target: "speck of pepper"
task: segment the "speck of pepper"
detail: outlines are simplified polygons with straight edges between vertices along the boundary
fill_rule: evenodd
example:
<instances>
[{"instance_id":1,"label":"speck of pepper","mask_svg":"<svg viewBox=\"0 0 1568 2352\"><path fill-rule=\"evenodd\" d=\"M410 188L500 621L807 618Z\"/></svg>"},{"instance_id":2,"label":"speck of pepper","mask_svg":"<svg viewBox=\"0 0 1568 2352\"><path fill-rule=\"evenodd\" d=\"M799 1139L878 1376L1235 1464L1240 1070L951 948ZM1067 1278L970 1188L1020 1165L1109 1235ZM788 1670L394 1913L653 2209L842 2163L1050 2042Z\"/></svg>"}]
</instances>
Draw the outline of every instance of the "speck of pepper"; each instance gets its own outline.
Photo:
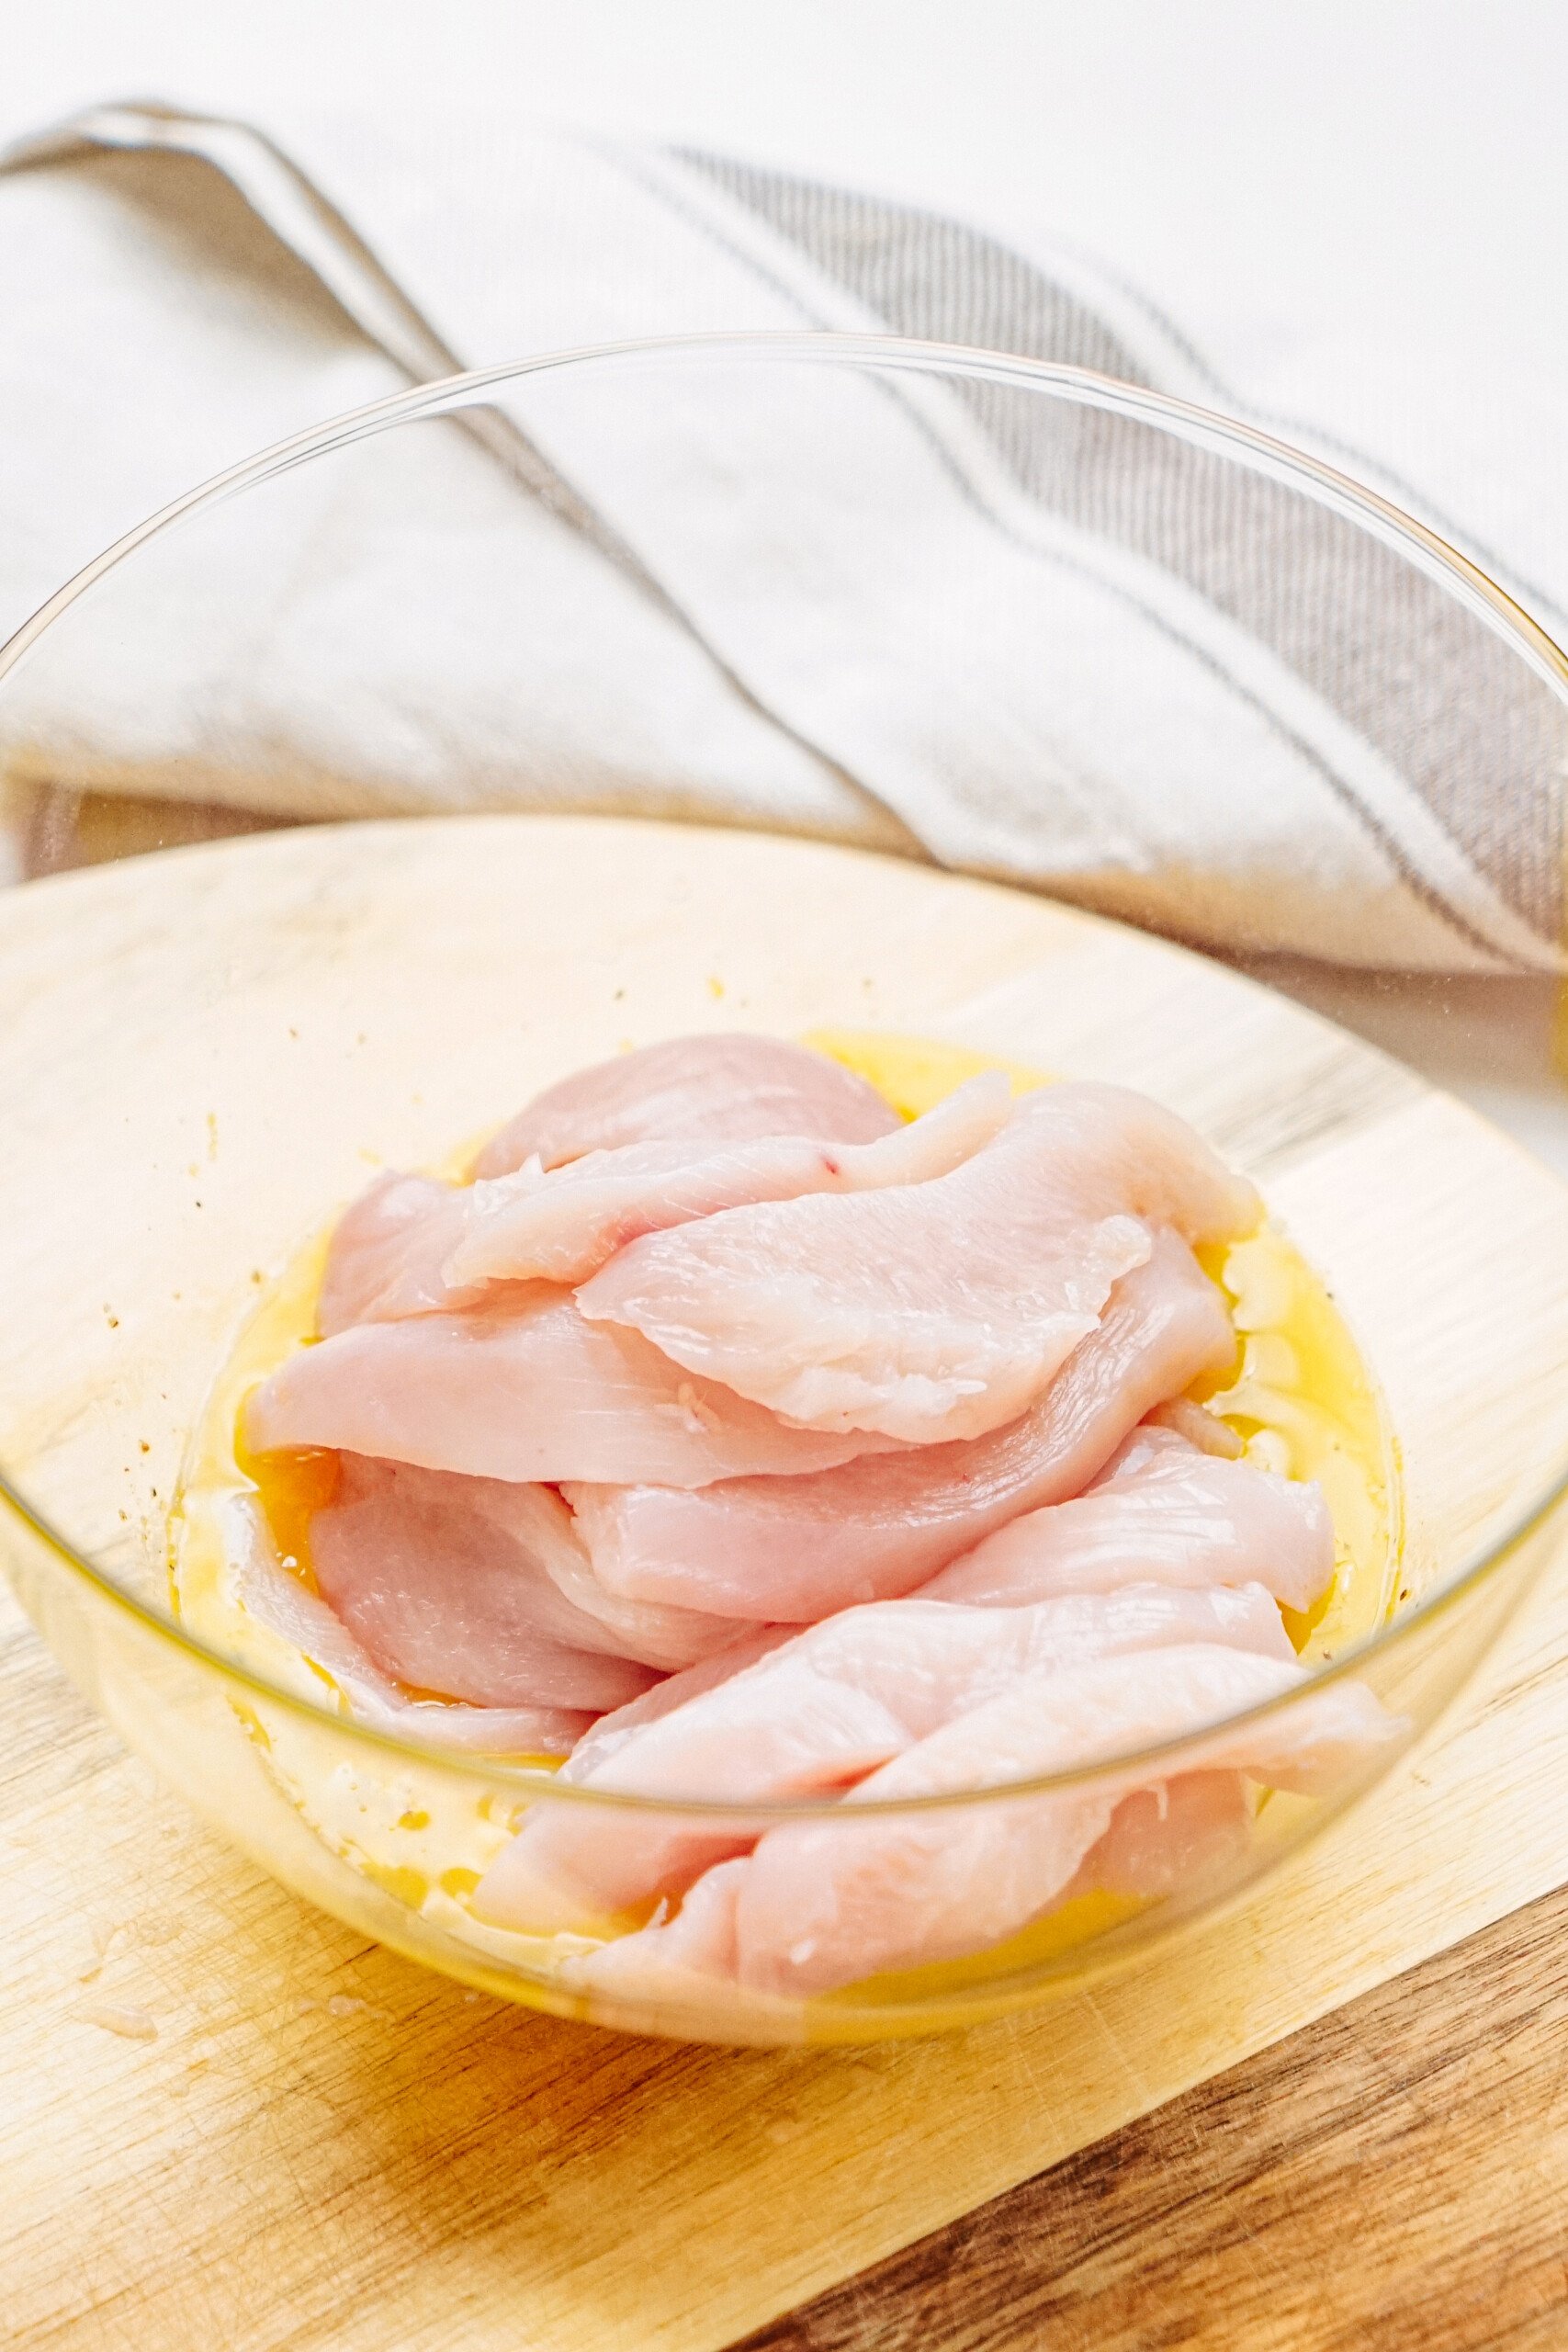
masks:
<instances>
[{"instance_id":1,"label":"speck of pepper","mask_svg":"<svg viewBox=\"0 0 1568 2352\"><path fill-rule=\"evenodd\" d=\"M118 1329L119 1325L119 1319L107 1305L103 1309L109 1329Z\"/></svg>"}]
</instances>

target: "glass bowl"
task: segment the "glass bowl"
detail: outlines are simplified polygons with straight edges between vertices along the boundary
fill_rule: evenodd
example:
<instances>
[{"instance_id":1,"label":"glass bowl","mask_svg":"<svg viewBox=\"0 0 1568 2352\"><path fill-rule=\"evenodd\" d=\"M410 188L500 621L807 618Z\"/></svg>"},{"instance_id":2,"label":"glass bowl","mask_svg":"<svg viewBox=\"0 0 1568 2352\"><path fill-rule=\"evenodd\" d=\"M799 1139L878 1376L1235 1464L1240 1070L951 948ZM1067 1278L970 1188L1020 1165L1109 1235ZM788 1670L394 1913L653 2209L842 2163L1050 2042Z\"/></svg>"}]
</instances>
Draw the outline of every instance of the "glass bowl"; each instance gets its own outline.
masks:
<instances>
[{"instance_id":1,"label":"glass bowl","mask_svg":"<svg viewBox=\"0 0 1568 2352\"><path fill-rule=\"evenodd\" d=\"M105 553L0 650L0 741L10 778L300 815L381 809L395 824L312 825L50 879L0 901L0 1073L11 1122L1 1177L0 1546L20 1599L68 1671L129 1743L248 1855L364 1933L492 1994L616 2027L723 2041L855 2041L968 2024L1136 1961L1252 1885L1369 1789L1435 1720L1562 1536L1568 1462L1568 1195L1511 1142L1393 1062L1219 961L1115 920L1125 915L1231 951L1359 953L1321 880L1292 897L1288 783L1250 757L1258 706L1213 706L1213 631L1256 631L1258 662L1307 682L1351 667L1382 760L1427 756L1411 713L1469 659L1495 723L1473 746L1496 790L1568 742L1568 671L1551 642L1466 559L1331 468L1238 424L1080 370L881 338L724 337L551 356L417 390L300 435L197 491ZM263 1637L216 1641L170 1605L170 1530L210 1390L280 1272L378 1165L438 1168L551 1079L633 1042L732 1028L883 1033L1051 1073L1125 1079L1168 1100L1248 1171L1335 1295L1382 1387L1404 1531L1392 1617L1333 1648L1307 1690L1228 1722L1224 1736L1265 1751L1283 1712L1349 1690L1382 1727L1299 1794L1256 1786L1246 1836L1136 1904L1082 1895L962 1957L807 1994L743 1989L713 1974L589 1984L581 1942L495 1929L471 1909L475 1868L533 1807L573 1838L701 1836L716 1853L804 1824L830 1849L878 1813L920 1854L1164 1792L1214 1758L1213 1731L1069 1773L885 1806L639 1802L569 1785L527 1761L440 1748L407 1721L364 1721L327 1678ZM1118 790L1155 745L1191 865L1108 868L1059 825L1037 865L1053 898L934 872L910 850L1014 867L1043 792ZM856 743L897 737L863 702L870 673L931 683L951 726L962 814L861 789ZM1035 662L1055 733L999 727L976 643L1005 678ZM941 514L909 493L907 435L939 436L957 488ZM965 518L986 499L1032 568L999 573ZM1280 534L1314 548L1347 597L1289 588ZM601 638L585 622L607 581L643 617ZM630 820L629 808L678 820L722 790L734 830ZM785 816L818 833L873 838L887 854L779 837ZM416 817L466 801L502 814ZM528 814L565 797L593 815ZM1224 563L1203 534L1225 514Z\"/></svg>"}]
</instances>

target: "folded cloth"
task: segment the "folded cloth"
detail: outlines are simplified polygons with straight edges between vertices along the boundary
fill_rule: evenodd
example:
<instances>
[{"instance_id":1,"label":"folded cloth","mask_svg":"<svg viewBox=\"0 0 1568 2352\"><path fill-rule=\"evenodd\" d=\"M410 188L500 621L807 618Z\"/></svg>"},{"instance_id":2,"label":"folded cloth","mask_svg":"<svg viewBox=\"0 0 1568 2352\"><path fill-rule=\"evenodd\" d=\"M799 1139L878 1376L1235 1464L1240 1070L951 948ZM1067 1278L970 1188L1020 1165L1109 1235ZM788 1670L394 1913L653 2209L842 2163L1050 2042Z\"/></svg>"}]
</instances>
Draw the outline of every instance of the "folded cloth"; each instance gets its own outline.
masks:
<instances>
[{"instance_id":1,"label":"folded cloth","mask_svg":"<svg viewBox=\"0 0 1568 2352\"><path fill-rule=\"evenodd\" d=\"M776 826L907 851L1052 890L1211 944L1408 969L1551 972L1562 962L1567 725L1560 698L1440 586L1288 487L1148 430L994 386L708 358L610 376L531 376L454 427L400 432L205 517L86 603L0 689L0 763L26 865L50 786L178 800L279 819L494 807L629 809ZM283 431L457 368L640 335L815 329L895 333L1058 360L1237 412L1178 321L1083 256L728 159L533 131L422 158L370 122L289 155L254 129L144 105L99 107L0 158L0 291L12 329L0 371L0 617L13 623L137 513ZM1450 485L1452 510L1404 481L1397 416L1373 449L1343 449L1333 415L1306 413L1281 429L1426 514L1558 627L1553 597L1509 563L1507 523L1525 504L1501 449Z\"/></svg>"}]
</instances>

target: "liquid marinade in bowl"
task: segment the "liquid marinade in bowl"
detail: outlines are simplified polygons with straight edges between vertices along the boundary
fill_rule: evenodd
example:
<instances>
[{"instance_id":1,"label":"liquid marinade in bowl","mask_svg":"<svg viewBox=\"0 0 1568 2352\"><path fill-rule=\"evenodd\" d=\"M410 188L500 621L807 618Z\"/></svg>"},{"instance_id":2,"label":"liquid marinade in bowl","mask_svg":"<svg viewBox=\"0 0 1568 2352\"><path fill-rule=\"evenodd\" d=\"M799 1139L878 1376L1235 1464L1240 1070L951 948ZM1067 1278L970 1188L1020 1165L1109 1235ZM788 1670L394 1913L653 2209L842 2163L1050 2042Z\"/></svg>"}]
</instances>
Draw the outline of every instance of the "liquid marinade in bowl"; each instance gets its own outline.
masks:
<instances>
[{"instance_id":1,"label":"liquid marinade in bowl","mask_svg":"<svg viewBox=\"0 0 1568 2352\"><path fill-rule=\"evenodd\" d=\"M822 1822L819 1809L1006 1784L1114 1758L1269 1700L1373 1630L1396 1603L1402 1510L1394 1441L1371 1373L1321 1279L1242 1186L1218 1213L1174 1199L1076 1219L1062 1298L1036 1303L1022 1373L1003 1346L997 1378L957 1378L921 1327L923 1271L907 1269L881 1339L840 1332L783 1369L735 1305L727 1236L799 1257L823 1198L838 1231L878 1233L855 1208L932 1182L954 1222L930 1262L976 1250L972 1216L1002 1143L1014 1152L1047 1076L917 1039L841 1031L806 1043L860 1091L839 1102L829 1077L817 1136L794 1138L786 1054L780 1106L714 1114L695 1136L668 1093L681 1043L612 1065L611 1091L510 1128L434 1180L389 1178L303 1249L250 1319L195 1432L171 1527L175 1606L197 1634L261 1673L378 1726L677 1807L671 1817L538 1804L409 1775L376 1750L323 1770L307 1730L278 1709L244 1711L276 1785L337 1858L473 1951L614 2003L694 1997L763 2011L863 1993L915 2001L1044 1962L1230 1870L1265 1810L1314 1792L1396 1728L1359 1685L1303 1696L1261 1740L1220 1732L1178 1772L993 1802L980 1833L940 1811L889 1831L876 1815ZM769 1515L813 1486L837 1532L888 1481L925 1480L934 1464L1011 1465L989 1518L918 1532L919 1560L884 1542L860 1590L810 1525L769 1551ZM1110 1424L1085 1370L1135 1283L1161 1280L1162 1252L1211 1320L1198 1368ZM1068 1127L1038 1153L1042 1198L1085 1173L1100 1210L1115 1193L1116 1133L1085 1144ZM581 1432L582 1345L636 1373L637 1428ZM816 1801L812 1820L694 1821L678 1805ZM1032 1465L1057 1448L1074 1381L1090 1402L1044 1490ZM735 1554L700 1560L713 1510L739 1500ZM539 1408L484 1422L496 1379ZM288 1389L322 1327L333 1336L302 1396ZM1194 1136L1196 1196L1227 1180ZM398 1386L411 1344L421 1352L413 1409ZM615 1317L586 1320L606 1268ZM832 1304L832 1260L807 1275Z\"/></svg>"}]
</instances>

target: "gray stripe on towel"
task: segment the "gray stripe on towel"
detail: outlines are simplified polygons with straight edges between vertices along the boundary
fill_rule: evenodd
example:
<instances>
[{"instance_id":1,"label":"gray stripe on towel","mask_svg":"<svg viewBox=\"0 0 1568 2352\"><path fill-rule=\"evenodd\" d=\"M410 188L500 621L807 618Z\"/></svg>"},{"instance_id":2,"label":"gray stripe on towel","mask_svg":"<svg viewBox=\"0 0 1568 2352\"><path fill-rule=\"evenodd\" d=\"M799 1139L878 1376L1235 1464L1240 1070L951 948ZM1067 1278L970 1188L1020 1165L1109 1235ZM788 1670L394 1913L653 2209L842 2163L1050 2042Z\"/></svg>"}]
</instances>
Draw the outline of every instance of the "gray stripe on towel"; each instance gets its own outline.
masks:
<instances>
[{"instance_id":1,"label":"gray stripe on towel","mask_svg":"<svg viewBox=\"0 0 1568 2352\"><path fill-rule=\"evenodd\" d=\"M1066 413L1017 388L964 386L966 401L1019 486L1056 514L1163 566L1269 648L1398 769L1491 888L1554 951L1564 936L1564 838L1568 826L1568 715L1499 639L1394 553L1301 494L1132 422L1089 410ZM1001 349L1152 384L1154 372L1086 302L996 239L941 215L689 150L681 158L766 222L897 334Z\"/></svg>"}]
</instances>

